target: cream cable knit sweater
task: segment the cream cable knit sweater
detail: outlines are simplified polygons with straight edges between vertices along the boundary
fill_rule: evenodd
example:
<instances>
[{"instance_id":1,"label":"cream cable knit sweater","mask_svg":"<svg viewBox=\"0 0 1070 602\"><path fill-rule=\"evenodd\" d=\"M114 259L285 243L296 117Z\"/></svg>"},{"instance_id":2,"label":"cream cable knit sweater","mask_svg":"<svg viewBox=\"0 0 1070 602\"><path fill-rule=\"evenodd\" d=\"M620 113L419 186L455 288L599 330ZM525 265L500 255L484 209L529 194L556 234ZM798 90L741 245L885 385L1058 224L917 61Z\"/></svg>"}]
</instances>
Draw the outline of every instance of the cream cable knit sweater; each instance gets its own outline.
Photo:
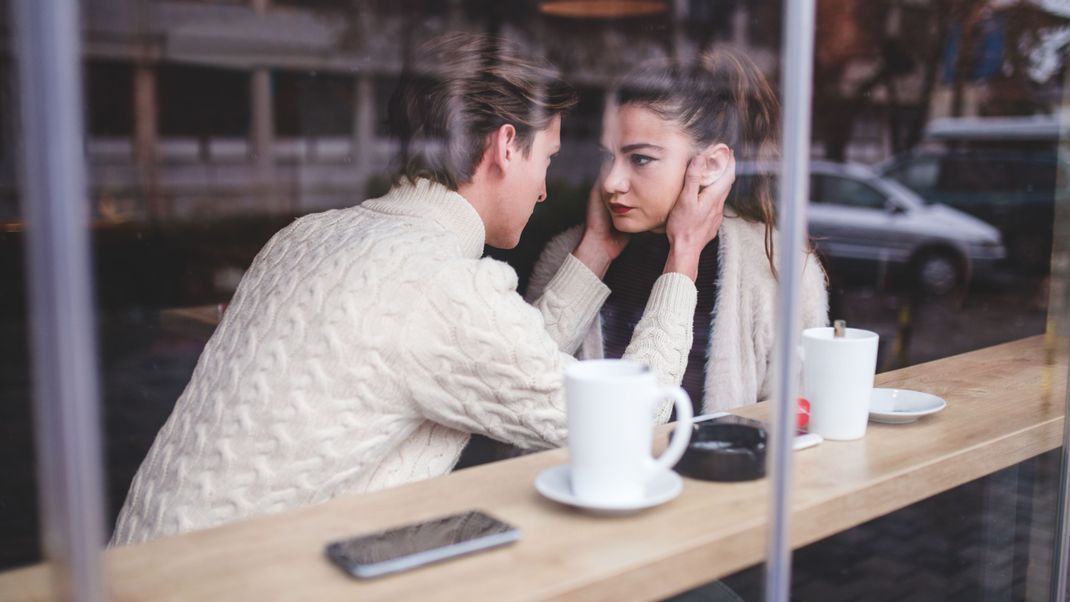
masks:
<instances>
[{"instance_id":1,"label":"cream cable knit sweater","mask_svg":"<svg viewBox=\"0 0 1070 602\"><path fill-rule=\"evenodd\" d=\"M729 211L719 231L718 290L712 316L703 404L704 412L712 412L753 403L772 395L769 369L775 341L776 299L779 287L767 261L764 244L764 225L743 220ZM808 253L804 257L800 296L802 328L826 326L828 322L828 297L824 271L814 254ZM563 232L549 242L536 264L527 293L529 298L543 294L552 276L577 243L582 232L578 227ZM601 318L596 318L578 350L578 356L586 359L603 358Z\"/></svg>"},{"instance_id":2,"label":"cream cable knit sweater","mask_svg":"<svg viewBox=\"0 0 1070 602\"><path fill-rule=\"evenodd\" d=\"M574 257L565 258L533 308L516 293L517 274L505 263L481 257L484 241L483 221L462 196L423 179L356 207L305 216L275 235L253 261L219 327L201 355L191 379L134 478L111 542L126 544L316 502L347 493L367 492L448 473L473 432L527 448L544 448L564 443L563 367L573 359L559 349L575 349L609 292L599 279ZM678 273L659 278L628 354L651 365L665 381L680 381L690 346L695 284Z\"/></svg>"}]
</instances>

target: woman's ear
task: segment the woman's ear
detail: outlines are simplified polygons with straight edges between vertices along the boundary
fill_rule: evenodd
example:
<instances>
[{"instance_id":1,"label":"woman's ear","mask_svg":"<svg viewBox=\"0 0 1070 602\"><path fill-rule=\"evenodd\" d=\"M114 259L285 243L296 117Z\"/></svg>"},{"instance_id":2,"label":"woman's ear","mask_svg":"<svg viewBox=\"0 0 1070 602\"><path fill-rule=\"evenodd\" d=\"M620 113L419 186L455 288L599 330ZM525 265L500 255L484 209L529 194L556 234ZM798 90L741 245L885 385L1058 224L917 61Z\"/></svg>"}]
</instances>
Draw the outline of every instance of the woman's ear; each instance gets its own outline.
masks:
<instances>
[{"instance_id":1,"label":"woman's ear","mask_svg":"<svg viewBox=\"0 0 1070 602\"><path fill-rule=\"evenodd\" d=\"M700 152L706 159L706 169L702 176L701 186L705 187L710 185L718 179L724 173L727 168L732 155L731 149L726 145L722 143L719 143L708 146Z\"/></svg>"}]
</instances>

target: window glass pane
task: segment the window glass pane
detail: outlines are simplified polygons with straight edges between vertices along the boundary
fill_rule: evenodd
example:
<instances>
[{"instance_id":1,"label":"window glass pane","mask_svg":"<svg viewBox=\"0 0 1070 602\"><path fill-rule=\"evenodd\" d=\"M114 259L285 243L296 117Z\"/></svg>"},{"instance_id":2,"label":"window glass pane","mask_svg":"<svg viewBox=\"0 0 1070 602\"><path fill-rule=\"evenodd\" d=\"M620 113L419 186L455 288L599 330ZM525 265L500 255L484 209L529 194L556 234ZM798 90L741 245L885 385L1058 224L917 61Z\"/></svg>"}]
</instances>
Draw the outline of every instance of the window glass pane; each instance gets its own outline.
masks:
<instances>
[{"instance_id":1,"label":"window glass pane","mask_svg":"<svg viewBox=\"0 0 1070 602\"><path fill-rule=\"evenodd\" d=\"M235 70L176 64L164 64L157 72L159 127L161 135L176 137L200 137L204 138L247 135L249 126L249 108L250 94L249 73Z\"/></svg>"},{"instance_id":2,"label":"window glass pane","mask_svg":"<svg viewBox=\"0 0 1070 602\"><path fill-rule=\"evenodd\" d=\"M964 155L947 156L942 163L937 188L947 192L958 193L1007 191L1012 189L1009 166L1007 162L994 157Z\"/></svg>"},{"instance_id":3,"label":"window glass pane","mask_svg":"<svg viewBox=\"0 0 1070 602\"><path fill-rule=\"evenodd\" d=\"M936 2L882 3L818 2L813 107L814 155L843 167L848 176L868 167L877 174L865 179L814 178L809 232L829 276L829 318L879 334L876 375L864 443L867 471L882 440L909 447L912 459L956 457L939 476L924 480L925 468L914 464L909 475L928 484L902 505L866 517L861 523L794 550L792 599L958 600L1048 598L1063 431L1046 438L1033 431L1022 439L1038 447L1012 457L990 451L986 443L1009 426L1010 414L985 425L1011 387L1022 397L1013 414L1035 424L1045 422L1049 399L1063 412L1066 330L1052 325L1068 316L1058 244L1059 169L1059 115L1066 107L1065 43L1053 33L1067 22L1065 12L979 3L960 13L946 11ZM900 406L875 406L890 389L930 393L948 402L944 410L893 426ZM838 456L841 467L820 474L841 485L851 481L850 442L826 441L818 449ZM805 488L820 460L797 453L796 486L803 496L826 496L825 487ZM1019 388L1008 386L1010 375L991 372L986 358L1017 362L1016 375L1031 374ZM1001 456L1006 461L977 472L962 471L968 448L980 459ZM847 211L848 206L882 206L879 196L889 197L896 211ZM828 394L804 382L811 406L819 408ZM990 378L996 394L986 400L970 393ZM1016 61L1029 55L1047 66L1039 71ZM806 529L818 522L811 511L794 525ZM811 429L824 429L811 410ZM860 180L880 194L861 193ZM746 571L727 580L730 585L749 576ZM1027 12L1038 19L1022 27Z\"/></svg>"},{"instance_id":4,"label":"window glass pane","mask_svg":"<svg viewBox=\"0 0 1070 602\"><path fill-rule=\"evenodd\" d=\"M824 176L818 178L820 185L820 194L818 202L853 207L877 209L883 208L885 204L885 198L883 194L863 182L839 176Z\"/></svg>"},{"instance_id":5,"label":"window glass pane","mask_svg":"<svg viewBox=\"0 0 1070 602\"><path fill-rule=\"evenodd\" d=\"M686 462L607 501L583 498L577 446L572 450L565 368L577 360L634 358L691 401L643 408L635 424L728 412L691 433L719 434L693 454L745 448L758 469L771 437L785 256L802 263L795 307L800 317L799 424L823 440L794 454L792 600L1046 600L1054 540L1070 288L1065 201L1070 170L1057 116L1066 113L1066 13L1051 3L817 1L805 246L782 248L784 113L799 90L784 90L786 3L772 0L523 0L326 0L82 1L86 190L104 427L108 531L117 546L146 542L137 556L109 550L115 590L136 598L245 595L265 600L309 587L303 576L324 570L330 541L384 531L478 507L523 532L515 546L379 581L317 581L326 597L357 585L385 599L452 598L763 599L771 479L699 475ZM0 397L0 465L12 486L0 486L0 571L43 561L35 485L24 245L27 222L20 206L18 85L12 56L0 54ZM849 353L808 349L806 335L832 339L837 319L866 344ZM598 437L621 431L633 385L591 422ZM625 438L637 457L665 446L670 428L661 424L650 442L644 427ZM872 405L892 393L920 397L922 415ZM821 414L852 418L861 438L831 431ZM861 384L835 412L830 392L853 377ZM14 44L7 0L0 0L0 39Z\"/></svg>"},{"instance_id":6,"label":"window glass pane","mask_svg":"<svg viewBox=\"0 0 1070 602\"><path fill-rule=\"evenodd\" d=\"M133 132L133 65L122 62L89 60L84 66L86 72L85 79L87 84L86 95L86 118L88 131L95 137L130 137Z\"/></svg>"},{"instance_id":7,"label":"window glass pane","mask_svg":"<svg viewBox=\"0 0 1070 602\"><path fill-rule=\"evenodd\" d=\"M0 507L8 510L0 514L0 571L37 562L41 559L42 548L39 536L40 520L35 474L36 454L33 421L32 367L26 359L30 353L29 309L26 300L24 225L19 190L16 179L20 159L18 142L21 129L17 115L19 109L17 55L5 53L0 59L0 283L0 344L0 399L0 430L3 434L0 446L0 464L3 468L5 485L0 488ZM10 26L7 1L0 0L0 31L8 31Z\"/></svg>"},{"instance_id":8,"label":"window glass pane","mask_svg":"<svg viewBox=\"0 0 1070 602\"><path fill-rule=\"evenodd\" d=\"M1038 156L1036 160L1018 162L1014 167L1012 178L1014 182L1014 189L1020 192L1028 194L1043 194L1047 191L1054 191L1056 186L1057 164L1055 157L1046 157Z\"/></svg>"},{"instance_id":9,"label":"window glass pane","mask_svg":"<svg viewBox=\"0 0 1070 602\"><path fill-rule=\"evenodd\" d=\"M923 157L895 168L890 172L899 181L910 188L921 191L931 191L936 183L940 165L936 160Z\"/></svg>"},{"instance_id":10,"label":"window glass pane","mask_svg":"<svg viewBox=\"0 0 1070 602\"><path fill-rule=\"evenodd\" d=\"M310 137L347 137L352 134L353 122L353 96L356 82L353 78L332 74L283 72L274 72L273 93L276 132L279 136L288 137L303 135Z\"/></svg>"}]
</instances>

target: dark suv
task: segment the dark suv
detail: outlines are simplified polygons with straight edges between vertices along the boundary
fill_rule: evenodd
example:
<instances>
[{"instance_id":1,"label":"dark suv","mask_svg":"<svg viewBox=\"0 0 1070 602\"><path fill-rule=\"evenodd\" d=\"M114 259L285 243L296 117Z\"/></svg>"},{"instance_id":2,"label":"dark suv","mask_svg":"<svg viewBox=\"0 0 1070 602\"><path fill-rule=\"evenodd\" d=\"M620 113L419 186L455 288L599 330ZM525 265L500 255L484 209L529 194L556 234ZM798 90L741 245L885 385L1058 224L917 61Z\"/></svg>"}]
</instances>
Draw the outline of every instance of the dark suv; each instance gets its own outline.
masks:
<instances>
[{"instance_id":1,"label":"dark suv","mask_svg":"<svg viewBox=\"0 0 1070 602\"><path fill-rule=\"evenodd\" d=\"M880 170L883 175L896 180L915 191L929 203L945 204L971 214L998 228L1007 251L1009 267L1045 274L1049 269L1052 244L1054 203L1057 181L1066 182L1067 166L1058 161L1054 148L975 148L912 152L897 158Z\"/></svg>"}]
</instances>

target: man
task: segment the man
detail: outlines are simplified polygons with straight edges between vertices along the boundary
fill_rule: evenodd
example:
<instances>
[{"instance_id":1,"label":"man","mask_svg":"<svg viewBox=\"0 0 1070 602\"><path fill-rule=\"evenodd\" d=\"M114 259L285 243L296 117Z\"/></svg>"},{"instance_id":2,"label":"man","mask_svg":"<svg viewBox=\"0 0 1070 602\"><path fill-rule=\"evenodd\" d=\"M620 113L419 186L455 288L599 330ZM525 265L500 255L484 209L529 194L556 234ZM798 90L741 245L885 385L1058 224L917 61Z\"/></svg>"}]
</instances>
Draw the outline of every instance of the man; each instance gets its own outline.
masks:
<instances>
[{"instance_id":1,"label":"man","mask_svg":"<svg viewBox=\"0 0 1070 602\"><path fill-rule=\"evenodd\" d=\"M202 353L190 382L135 477L116 527L113 544L126 544L325 500L341 494L376 490L450 472L472 432L531 449L564 443L563 369L608 293L600 278L622 245L605 216L591 220L587 234L533 308L516 293L517 274L506 264L481 257L484 245L515 247L536 203L545 199L545 171L559 147L561 115L576 102L573 94L548 64L523 58L500 39L460 33L439 39L422 50L425 56L439 58L433 78L407 78L392 101L391 126L401 142L401 171L388 195L353 207L303 217L273 237L250 265L222 322ZM679 382L690 346L696 287L687 276L669 272L658 281L628 356L650 363L664 380Z\"/></svg>"}]
</instances>

